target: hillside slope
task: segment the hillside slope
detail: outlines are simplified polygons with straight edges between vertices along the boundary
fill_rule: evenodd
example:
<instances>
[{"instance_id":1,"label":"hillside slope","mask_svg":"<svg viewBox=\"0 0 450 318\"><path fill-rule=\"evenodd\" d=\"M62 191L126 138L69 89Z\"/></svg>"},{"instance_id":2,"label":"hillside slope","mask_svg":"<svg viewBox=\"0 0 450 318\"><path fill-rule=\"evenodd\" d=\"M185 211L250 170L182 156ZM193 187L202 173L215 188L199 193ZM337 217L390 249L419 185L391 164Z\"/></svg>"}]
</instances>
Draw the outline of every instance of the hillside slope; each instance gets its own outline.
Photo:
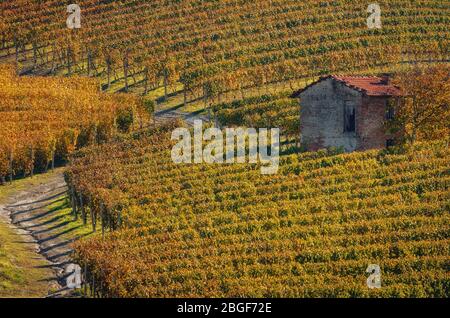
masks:
<instances>
[{"instance_id":1,"label":"hillside slope","mask_svg":"<svg viewBox=\"0 0 450 318\"><path fill-rule=\"evenodd\" d=\"M9 65L0 65L0 184L4 183L7 177L12 179L19 174L25 176L32 175L36 171L42 171L46 170L57 161L64 161L69 154L77 148L84 145L106 141L117 131L124 130L123 121L128 127L138 123L148 122L149 114L145 111L139 98L132 95L112 95L100 92L97 80L77 77L66 78L58 77L22 77L16 76L13 68Z\"/></svg>"},{"instance_id":2,"label":"hillside slope","mask_svg":"<svg viewBox=\"0 0 450 318\"><path fill-rule=\"evenodd\" d=\"M113 84L125 89L137 83L144 85L146 90L157 87L163 82L167 85L180 81L192 99L199 96L215 97L229 91L292 79L339 72L348 72L407 61L427 60L448 60L450 1L423 1L385 0L379 2L382 14L382 29L369 29L367 25L367 1L344 0L320 1L277 0L163 1L129 0L111 1L83 0L77 1L81 8L81 29L69 30L66 25L66 2L54 0L35 1L21 0L0 2L0 42L3 55L17 61L22 72L40 73L87 74L102 78L105 89Z\"/></svg>"},{"instance_id":3,"label":"hillside slope","mask_svg":"<svg viewBox=\"0 0 450 318\"><path fill-rule=\"evenodd\" d=\"M66 178L80 196L93 207L89 213L101 220L106 234L105 239L92 239L79 242L76 248L78 261L86 267L103 295L125 297L371 297L448 297L450 292L448 273L450 255L449 242L450 225L449 208L450 161L448 141L420 144L403 151L372 151L349 154L337 154L322 152L283 156L278 175L262 176L257 166L248 164L232 165L175 165L170 158L170 128L165 132L148 137L135 135L131 140L84 150L73 159ZM382 289L372 290L366 286L368 264L379 264L382 272Z\"/></svg>"}]
</instances>

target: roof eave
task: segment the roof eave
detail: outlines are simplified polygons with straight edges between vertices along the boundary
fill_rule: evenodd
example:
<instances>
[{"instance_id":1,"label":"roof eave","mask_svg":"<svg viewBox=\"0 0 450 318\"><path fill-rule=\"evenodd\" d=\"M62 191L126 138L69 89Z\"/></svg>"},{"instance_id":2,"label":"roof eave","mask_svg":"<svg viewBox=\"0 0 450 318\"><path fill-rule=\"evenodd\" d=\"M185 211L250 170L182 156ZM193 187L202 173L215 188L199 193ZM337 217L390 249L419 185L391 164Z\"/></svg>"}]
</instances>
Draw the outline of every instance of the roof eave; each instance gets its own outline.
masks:
<instances>
[{"instance_id":1,"label":"roof eave","mask_svg":"<svg viewBox=\"0 0 450 318\"><path fill-rule=\"evenodd\" d=\"M300 97L301 94L308 89L313 86L327 79L332 77L332 75L326 75L328 76L324 76L320 77L320 79L310 84L309 84L303 88L295 92L290 95L290 98L296 98Z\"/></svg>"}]
</instances>

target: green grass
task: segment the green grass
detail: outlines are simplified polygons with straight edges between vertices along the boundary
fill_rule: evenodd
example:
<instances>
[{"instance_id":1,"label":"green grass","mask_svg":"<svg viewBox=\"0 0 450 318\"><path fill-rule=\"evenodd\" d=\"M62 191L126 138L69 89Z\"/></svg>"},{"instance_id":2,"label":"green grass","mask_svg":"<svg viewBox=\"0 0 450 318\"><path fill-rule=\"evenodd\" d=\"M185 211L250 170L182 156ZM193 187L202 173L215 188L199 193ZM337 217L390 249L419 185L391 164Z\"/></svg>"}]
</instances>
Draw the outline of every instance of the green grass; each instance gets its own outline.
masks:
<instances>
[{"instance_id":1,"label":"green grass","mask_svg":"<svg viewBox=\"0 0 450 318\"><path fill-rule=\"evenodd\" d=\"M23 242L23 237L7 224L5 219L0 219L0 297L23 297L27 298L42 297L46 296L49 290L48 280L54 276L53 270L48 267L49 263L34 251L31 245ZM9 196L15 193L22 191L31 186L34 186L44 182L56 171L48 174L37 175L33 178L19 180L4 186L0 186L0 204L6 204Z\"/></svg>"},{"instance_id":2,"label":"green grass","mask_svg":"<svg viewBox=\"0 0 450 318\"><path fill-rule=\"evenodd\" d=\"M5 220L0 218L0 297L23 297L27 298L42 297L46 296L49 291L49 287L48 280L54 276L53 270L48 266L49 264L45 259L34 251L31 245L23 242L23 237L7 224ZM51 212L49 213L40 213L46 216L39 218L39 222L53 221L48 226L54 229L48 232L49 236L54 235L63 240L71 240L80 237L92 235L90 224L84 226L81 218L75 220L66 194L65 194L51 200L42 212ZM57 173L61 173L61 167L53 172L36 175L32 178L28 178L15 181L11 184L0 186L0 204L6 204L10 196L26 189L46 182Z\"/></svg>"},{"instance_id":3,"label":"green grass","mask_svg":"<svg viewBox=\"0 0 450 318\"><path fill-rule=\"evenodd\" d=\"M29 244L21 243L22 237L5 224L1 222L0 227L0 297L24 297L29 298L46 296L49 290L48 280L54 275L52 269L48 267L48 262L43 258L38 255L31 249Z\"/></svg>"},{"instance_id":4,"label":"green grass","mask_svg":"<svg viewBox=\"0 0 450 318\"><path fill-rule=\"evenodd\" d=\"M6 204L9 196L13 194L18 192L23 191L30 187L45 183L50 179L56 174L61 172L64 168L58 168L53 171L46 173L42 174L38 174L31 178L30 177L14 180L12 184L8 182L6 185L0 186L0 204Z\"/></svg>"},{"instance_id":5,"label":"green grass","mask_svg":"<svg viewBox=\"0 0 450 318\"><path fill-rule=\"evenodd\" d=\"M55 235L64 240L74 240L80 237L87 237L93 234L89 217L87 218L88 224L84 225L80 215L75 219L71 207L68 196L64 194L52 200L49 205L45 207L45 212L50 212L43 217L39 218L39 222L50 222L48 226L54 228L54 230L49 231L49 236Z\"/></svg>"}]
</instances>

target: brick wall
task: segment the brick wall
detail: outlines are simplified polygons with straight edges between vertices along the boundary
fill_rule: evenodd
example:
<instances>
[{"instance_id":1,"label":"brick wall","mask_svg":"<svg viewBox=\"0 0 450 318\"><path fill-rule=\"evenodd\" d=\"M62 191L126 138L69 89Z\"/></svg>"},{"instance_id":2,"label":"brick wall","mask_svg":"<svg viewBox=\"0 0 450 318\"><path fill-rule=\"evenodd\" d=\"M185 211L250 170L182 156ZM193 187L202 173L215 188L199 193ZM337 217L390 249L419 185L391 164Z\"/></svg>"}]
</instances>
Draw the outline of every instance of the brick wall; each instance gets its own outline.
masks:
<instances>
[{"instance_id":1,"label":"brick wall","mask_svg":"<svg viewBox=\"0 0 450 318\"><path fill-rule=\"evenodd\" d=\"M384 127L387 98L383 97L370 97L364 96L360 105L357 109L357 120L356 120L358 139L358 144L355 150L365 150L370 149L383 148L386 146L386 142L389 137L385 132L385 125Z\"/></svg>"},{"instance_id":2,"label":"brick wall","mask_svg":"<svg viewBox=\"0 0 450 318\"><path fill-rule=\"evenodd\" d=\"M300 94L300 127L302 144L306 146L308 150L313 151L324 148L335 147L342 147L349 152L357 150L364 150L378 148L385 148L386 142L390 137L385 134L385 129L384 125L387 99L386 97L369 97L360 92L350 88L341 83L329 78L321 81L310 87ZM346 101L354 103L356 110L356 131L349 133L344 131L344 106Z\"/></svg>"}]
</instances>

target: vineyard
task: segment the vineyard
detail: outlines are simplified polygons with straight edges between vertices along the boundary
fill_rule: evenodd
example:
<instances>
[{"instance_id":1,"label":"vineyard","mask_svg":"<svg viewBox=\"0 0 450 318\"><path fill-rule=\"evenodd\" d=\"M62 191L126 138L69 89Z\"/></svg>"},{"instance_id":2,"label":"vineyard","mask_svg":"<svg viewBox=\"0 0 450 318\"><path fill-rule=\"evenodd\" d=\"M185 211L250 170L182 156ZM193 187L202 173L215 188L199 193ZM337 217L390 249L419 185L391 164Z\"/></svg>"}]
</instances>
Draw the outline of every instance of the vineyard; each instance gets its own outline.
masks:
<instances>
[{"instance_id":1,"label":"vineyard","mask_svg":"<svg viewBox=\"0 0 450 318\"><path fill-rule=\"evenodd\" d=\"M450 297L450 229L449 70L450 0L379 0L382 28L370 28L367 0L73 0L80 9L81 28L68 28L69 0L0 0L0 189L3 199L0 209L0 229L21 230L42 250L63 246L64 261L47 258L62 274L65 261L81 267L83 290L73 293L83 297L256 297ZM187 134L196 130L189 126L198 119L210 122L201 127L222 129L229 127L280 128L280 163L277 174L261 175L261 163L194 164L174 163L172 156L174 129L184 127ZM356 81L379 92L394 86L402 94L367 95L367 90L343 81L315 87L308 100L292 93L332 74L365 77ZM333 147L306 153L306 129L299 130L309 117L318 139L329 138ZM62 166L52 183L38 178L25 192L12 181ZM344 154L342 141L359 143L360 139L381 149ZM380 265L382 288L371 288L367 282L369 264ZM58 284L71 294L68 281ZM36 232L49 234L42 239L35 238ZM0 240L3 256L10 256ZM378 80L365 81L369 75L378 76ZM26 196L20 210L16 201ZM33 248L26 257L38 254Z\"/></svg>"},{"instance_id":2,"label":"vineyard","mask_svg":"<svg viewBox=\"0 0 450 318\"><path fill-rule=\"evenodd\" d=\"M166 99L169 88L181 83L185 102L201 97L211 100L228 92L301 78L333 73L347 73L378 67L392 68L396 64L415 61L448 61L450 3L446 1L418 1L390 0L378 1L382 9L383 25L382 29L368 29L367 24L367 2L350 0L322 1L273 0L169 1L122 0L116 1L78 0L81 11L81 29L67 29L67 2L56 0L33 1L29 0L13 1L0 1L0 56L16 62L20 73L90 75L101 79L103 89L128 90L133 86L140 86L143 93L163 85Z\"/></svg>"},{"instance_id":3,"label":"vineyard","mask_svg":"<svg viewBox=\"0 0 450 318\"><path fill-rule=\"evenodd\" d=\"M105 142L110 139L115 132L126 132L134 126L138 127L149 121L149 116L141 99L131 95L109 95L100 93L98 82L93 79L80 78L16 77L14 68L4 64L0 69L0 116L1 120L0 139L0 183L4 183L8 176L11 180L19 174L24 176L33 175L34 171L43 171L49 169L50 162L53 168L56 162L66 160L69 154L81 146Z\"/></svg>"},{"instance_id":4,"label":"vineyard","mask_svg":"<svg viewBox=\"0 0 450 318\"><path fill-rule=\"evenodd\" d=\"M283 93L272 95L266 94L255 97L247 98L240 100L236 100L232 102L214 105L213 110L220 125L227 126L254 127L276 127L280 129L285 137L290 138L298 138L299 132L300 111L298 101L289 97L290 94Z\"/></svg>"},{"instance_id":5,"label":"vineyard","mask_svg":"<svg viewBox=\"0 0 450 318\"><path fill-rule=\"evenodd\" d=\"M80 241L76 245L76 259L82 266L93 295L120 297L437 297L448 297L450 293L448 276L450 251L449 237L450 229L449 207L450 162L448 140L417 144L411 147L346 154L329 151L282 156L278 176L263 176L256 165L245 164L225 165L176 165L170 159L170 131L179 124L175 123L158 129L134 134L114 143L85 148L74 155L66 175L78 212L102 223L103 236ZM366 288L367 264L380 264L383 288L373 290Z\"/></svg>"}]
</instances>

